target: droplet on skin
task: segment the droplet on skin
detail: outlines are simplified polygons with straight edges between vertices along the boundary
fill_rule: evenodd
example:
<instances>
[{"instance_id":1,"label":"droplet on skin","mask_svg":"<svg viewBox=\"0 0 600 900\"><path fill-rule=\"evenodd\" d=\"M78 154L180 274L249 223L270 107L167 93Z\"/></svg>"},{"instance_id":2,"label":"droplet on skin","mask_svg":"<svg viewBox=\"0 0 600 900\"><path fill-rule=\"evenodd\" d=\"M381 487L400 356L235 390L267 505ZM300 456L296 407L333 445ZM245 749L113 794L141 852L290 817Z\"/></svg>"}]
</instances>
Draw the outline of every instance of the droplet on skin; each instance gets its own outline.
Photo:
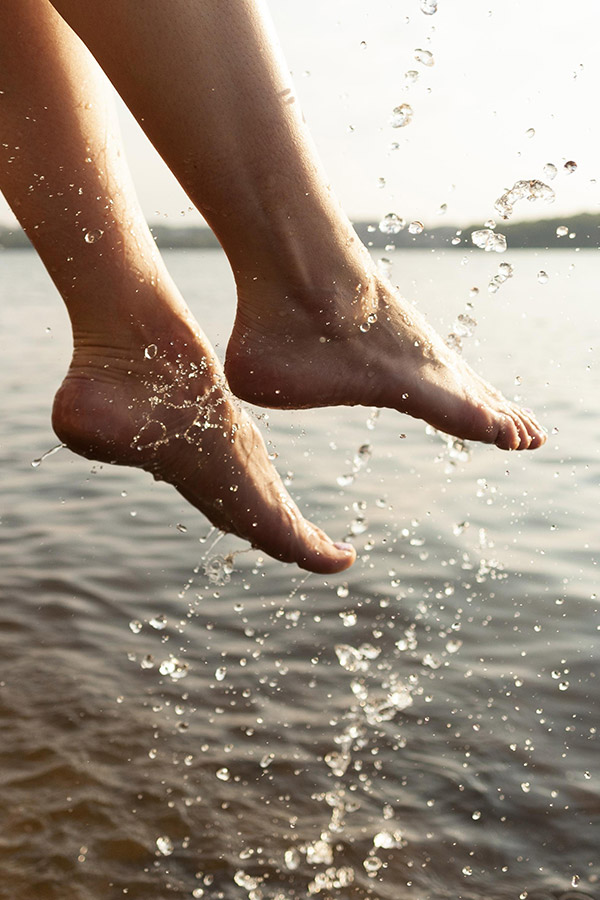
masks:
<instances>
[{"instance_id":1,"label":"droplet on skin","mask_svg":"<svg viewBox=\"0 0 600 900\"><path fill-rule=\"evenodd\" d=\"M390 125L395 128L399 128L404 127L410 123L412 119L413 113L412 107L408 103L403 103L393 109L391 118L390 119Z\"/></svg>"},{"instance_id":2,"label":"droplet on skin","mask_svg":"<svg viewBox=\"0 0 600 900\"><path fill-rule=\"evenodd\" d=\"M92 244L98 241L102 236L104 232L100 229L91 229L86 231L84 235L84 239L88 244Z\"/></svg>"},{"instance_id":3,"label":"droplet on skin","mask_svg":"<svg viewBox=\"0 0 600 900\"><path fill-rule=\"evenodd\" d=\"M418 48L414 52L414 57L418 62L427 67L433 66L435 62L433 55L430 51Z\"/></svg>"}]
</instances>

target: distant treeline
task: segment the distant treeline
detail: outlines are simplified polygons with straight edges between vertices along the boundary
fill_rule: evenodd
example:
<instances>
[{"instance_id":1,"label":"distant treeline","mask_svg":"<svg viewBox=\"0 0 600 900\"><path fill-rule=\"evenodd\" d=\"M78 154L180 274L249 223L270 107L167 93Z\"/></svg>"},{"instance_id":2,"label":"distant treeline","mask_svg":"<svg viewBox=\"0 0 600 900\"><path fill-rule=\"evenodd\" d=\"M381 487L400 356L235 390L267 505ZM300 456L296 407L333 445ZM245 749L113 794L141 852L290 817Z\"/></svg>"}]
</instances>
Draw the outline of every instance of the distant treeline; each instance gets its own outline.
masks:
<instances>
[{"instance_id":1,"label":"distant treeline","mask_svg":"<svg viewBox=\"0 0 600 900\"><path fill-rule=\"evenodd\" d=\"M600 248L600 216L593 214L578 215L509 224L498 220L495 230L506 236L509 249L516 248ZM392 245L397 248L427 249L438 248L463 250L472 247L471 233L486 227L481 224L472 225L461 229L448 225L425 229L419 234L411 234L406 227L397 234L383 234L378 227L378 223L356 222L354 227L362 241L369 246L379 249ZM156 224L151 229L158 246L163 249L194 249L215 248L219 245L211 230L202 226L184 227ZM0 250L27 248L31 246L22 230L0 226Z\"/></svg>"}]
</instances>

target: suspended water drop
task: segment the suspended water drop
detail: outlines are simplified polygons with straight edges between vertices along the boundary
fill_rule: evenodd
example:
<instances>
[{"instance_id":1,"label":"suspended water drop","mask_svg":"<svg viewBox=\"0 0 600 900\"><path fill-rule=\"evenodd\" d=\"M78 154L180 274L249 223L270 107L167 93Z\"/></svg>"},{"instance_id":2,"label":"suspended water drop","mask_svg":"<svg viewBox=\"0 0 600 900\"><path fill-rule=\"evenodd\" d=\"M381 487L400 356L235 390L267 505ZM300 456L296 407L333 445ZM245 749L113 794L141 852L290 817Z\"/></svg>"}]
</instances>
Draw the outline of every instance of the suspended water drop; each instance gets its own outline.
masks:
<instances>
[{"instance_id":1,"label":"suspended water drop","mask_svg":"<svg viewBox=\"0 0 600 900\"><path fill-rule=\"evenodd\" d=\"M526 793L530 792L531 788L531 786L529 782L522 782L520 786L523 792Z\"/></svg>"},{"instance_id":2,"label":"suspended water drop","mask_svg":"<svg viewBox=\"0 0 600 900\"><path fill-rule=\"evenodd\" d=\"M423 233L424 227L423 223L417 220L415 220L408 225L408 229L409 233L414 235Z\"/></svg>"},{"instance_id":3,"label":"suspended water drop","mask_svg":"<svg viewBox=\"0 0 600 900\"><path fill-rule=\"evenodd\" d=\"M531 202L540 199L546 202L553 202L555 199L555 194L552 188L537 179L530 180L522 180L515 182L512 188L504 192L496 201L494 205L496 209L503 219L508 219L512 214L515 203L522 199L526 199Z\"/></svg>"},{"instance_id":4,"label":"suspended water drop","mask_svg":"<svg viewBox=\"0 0 600 900\"><path fill-rule=\"evenodd\" d=\"M291 871L296 870L300 864L301 860L300 854L298 852L295 848L290 848L284 852L284 861L287 868Z\"/></svg>"},{"instance_id":5,"label":"suspended water drop","mask_svg":"<svg viewBox=\"0 0 600 900\"><path fill-rule=\"evenodd\" d=\"M351 610L352 611L343 611L339 613L339 616L342 620L344 627L352 627L356 625L357 621L357 616L355 611Z\"/></svg>"},{"instance_id":6,"label":"suspended water drop","mask_svg":"<svg viewBox=\"0 0 600 900\"><path fill-rule=\"evenodd\" d=\"M420 0L420 8L423 13L427 15L432 15L436 13L438 5L438 0Z\"/></svg>"},{"instance_id":7,"label":"suspended water drop","mask_svg":"<svg viewBox=\"0 0 600 900\"><path fill-rule=\"evenodd\" d=\"M573 160L569 160L564 164L564 168L568 174L571 174L576 171L577 167L577 163Z\"/></svg>"},{"instance_id":8,"label":"suspended water drop","mask_svg":"<svg viewBox=\"0 0 600 900\"><path fill-rule=\"evenodd\" d=\"M393 109L389 122L392 127L397 128L404 127L410 123L412 119L413 113L412 107L408 103L403 103Z\"/></svg>"},{"instance_id":9,"label":"suspended water drop","mask_svg":"<svg viewBox=\"0 0 600 900\"><path fill-rule=\"evenodd\" d=\"M226 666L221 666L216 669L215 673L215 677L217 681L223 681L226 676L227 670Z\"/></svg>"},{"instance_id":10,"label":"suspended water drop","mask_svg":"<svg viewBox=\"0 0 600 900\"><path fill-rule=\"evenodd\" d=\"M137 620L133 620L129 622L129 627L131 631L135 634L140 633L143 627L142 621Z\"/></svg>"},{"instance_id":11,"label":"suspended water drop","mask_svg":"<svg viewBox=\"0 0 600 900\"><path fill-rule=\"evenodd\" d=\"M53 455L63 448L65 448L67 444L60 443L44 453L39 457L31 461L31 466L35 468L39 467L44 460Z\"/></svg>"},{"instance_id":12,"label":"suspended water drop","mask_svg":"<svg viewBox=\"0 0 600 900\"><path fill-rule=\"evenodd\" d=\"M569 232L569 230L568 226L561 225L563 226L558 226L556 229L556 234L559 238L560 237L566 236Z\"/></svg>"},{"instance_id":13,"label":"suspended water drop","mask_svg":"<svg viewBox=\"0 0 600 900\"><path fill-rule=\"evenodd\" d=\"M418 48L414 52L414 58L420 63L425 66L429 67L433 66L435 61L433 55L430 51Z\"/></svg>"},{"instance_id":14,"label":"suspended water drop","mask_svg":"<svg viewBox=\"0 0 600 900\"><path fill-rule=\"evenodd\" d=\"M405 81L409 84L413 84L418 80L419 76L419 72L416 70L408 70L405 74Z\"/></svg>"},{"instance_id":15,"label":"suspended water drop","mask_svg":"<svg viewBox=\"0 0 600 900\"><path fill-rule=\"evenodd\" d=\"M159 670L160 674L169 676L174 681L180 680L186 677L189 671L189 664L175 657L171 656L169 658L162 661L159 665Z\"/></svg>"},{"instance_id":16,"label":"suspended water drop","mask_svg":"<svg viewBox=\"0 0 600 900\"><path fill-rule=\"evenodd\" d=\"M544 175L550 180L552 180L556 177L557 171L557 167L552 163L548 163L544 165L543 170Z\"/></svg>"},{"instance_id":17,"label":"suspended water drop","mask_svg":"<svg viewBox=\"0 0 600 900\"><path fill-rule=\"evenodd\" d=\"M543 270L540 270L537 274L537 279L538 283L542 284L546 284L548 282L549 278L548 274Z\"/></svg>"},{"instance_id":18,"label":"suspended water drop","mask_svg":"<svg viewBox=\"0 0 600 900\"><path fill-rule=\"evenodd\" d=\"M535 135L535 129L531 127L532 128L527 129L525 133L527 138L532 139Z\"/></svg>"},{"instance_id":19,"label":"suspended water drop","mask_svg":"<svg viewBox=\"0 0 600 900\"><path fill-rule=\"evenodd\" d=\"M473 873L472 867L467 865L462 868L462 874L467 877L472 875Z\"/></svg>"},{"instance_id":20,"label":"suspended water drop","mask_svg":"<svg viewBox=\"0 0 600 900\"><path fill-rule=\"evenodd\" d=\"M174 849L173 844L171 840L168 836L159 836L156 840L156 846L159 853L164 856L169 856L173 853Z\"/></svg>"},{"instance_id":21,"label":"suspended water drop","mask_svg":"<svg viewBox=\"0 0 600 900\"><path fill-rule=\"evenodd\" d=\"M229 781L231 776L229 771L227 767L223 767L216 771L216 776L219 780L224 781Z\"/></svg>"},{"instance_id":22,"label":"suspended water drop","mask_svg":"<svg viewBox=\"0 0 600 900\"><path fill-rule=\"evenodd\" d=\"M405 226L405 221L395 213L387 213L379 223L379 231L385 234L398 234Z\"/></svg>"},{"instance_id":23,"label":"suspended water drop","mask_svg":"<svg viewBox=\"0 0 600 900\"><path fill-rule=\"evenodd\" d=\"M483 229L472 233L471 238L474 245L487 252L493 251L496 252L506 252L507 246L506 237L489 229Z\"/></svg>"},{"instance_id":24,"label":"suspended water drop","mask_svg":"<svg viewBox=\"0 0 600 900\"><path fill-rule=\"evenodd\" d=\"M145 358L152 359L156 357L158 348L156 344L150 344L145 348L144 353Z\"/></svg>"}]
</instances>

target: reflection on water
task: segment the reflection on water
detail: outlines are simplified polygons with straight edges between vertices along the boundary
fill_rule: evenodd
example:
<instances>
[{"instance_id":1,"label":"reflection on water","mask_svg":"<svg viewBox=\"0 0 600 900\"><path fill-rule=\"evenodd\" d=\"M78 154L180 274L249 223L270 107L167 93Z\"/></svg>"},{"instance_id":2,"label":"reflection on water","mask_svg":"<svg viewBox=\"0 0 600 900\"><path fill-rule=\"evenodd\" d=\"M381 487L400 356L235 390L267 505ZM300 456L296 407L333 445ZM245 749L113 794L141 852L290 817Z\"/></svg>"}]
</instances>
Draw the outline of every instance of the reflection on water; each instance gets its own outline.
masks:
<instances>
[{"instance_id":1,"label":"reflection on water","mask_svg":"<svg viewBox=\"0 0 600 900\"><path fill-rule=\"evenodd\" d=\"M261 421L295 496L339 539L350 536L361 554L353 570L328 579L276 563L213 531L169 489L138 472L112 469L61 452L32 469L55 442L47 423L50 398L68 357L67 337L53 292L29 254L2 254L20 303L2 303L3 358L8 374L3 411L2 468L5 478L0 552L3 590L0 685L2 810L0 860L10 898L195 897L230 900L300 900L320 898L544 898L598 893L597 673L599 649L595 535L598 531L598 375L590 349L595 318L593 253L510 253L511 274L497 294L485 289L499 267L476 250L462 266L460 254L437 255L433 272L429 253L402 254L406 281L419 284L421 305L464 341L463 351L509 392L516 390L538 409L552 434L539 454L509 455L488 448L460 447L395 414L361 409L267 414ZM170 266L210 335L223 342L229 322L219 320L230 290L223 258L214 252L172 254ZM196 286L199 267L213 299L206 311ZM463 335L455 327L460 313L478 319Z\"/></svg>"}]
</instances>

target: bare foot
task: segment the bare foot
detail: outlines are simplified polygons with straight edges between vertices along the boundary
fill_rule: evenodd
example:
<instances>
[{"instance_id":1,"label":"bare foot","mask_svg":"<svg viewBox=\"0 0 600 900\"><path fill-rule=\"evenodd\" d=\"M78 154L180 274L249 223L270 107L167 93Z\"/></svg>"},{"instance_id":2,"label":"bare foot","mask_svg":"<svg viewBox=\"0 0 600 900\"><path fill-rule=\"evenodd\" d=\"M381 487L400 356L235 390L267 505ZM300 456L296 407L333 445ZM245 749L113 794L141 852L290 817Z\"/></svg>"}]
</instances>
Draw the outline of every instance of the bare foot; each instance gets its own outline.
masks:
<instances>
[{"instance_id":1,"label":"bare foot","mask_svg":"<svg viewBox=\"0 0 600 900\"><path fill-rule=\"evenodd\" d=\"M535 449L545 442L545 433L532 415L510 402L475 373L460 356L450 349L411 305L397 298L389 285L371 273L361 283L339 280L327 289L291 291L277 282L245 286L240 292L237 318L228 348L225 369L232 389L237 396L264 407L301 408L337 405L360 405L392 408L423 420L442 431L462 438L495 444L504 450Z\"/></svg>"},{"instance_id":2,"label":"bare foot","mask_svg":"<svg viewBox=\"0 0 600 900\"><path fill-rule=\"evenodd\" d=\"M235 534L274 557L318 573L339 572L354 563L355 553L349 545L335 545L322 531L305 520L284 487L269 460L260 433L231 396L213 353L201 333L180 326L178 336L162 334L153 344L132 340L130 348L110 349L100 338L90 338L76 347L70 369L55 398L52 424L59 438L73 451L93 460L145 468L158 480L169 482L218 528Z\"/></svg>"}]
</instances>

